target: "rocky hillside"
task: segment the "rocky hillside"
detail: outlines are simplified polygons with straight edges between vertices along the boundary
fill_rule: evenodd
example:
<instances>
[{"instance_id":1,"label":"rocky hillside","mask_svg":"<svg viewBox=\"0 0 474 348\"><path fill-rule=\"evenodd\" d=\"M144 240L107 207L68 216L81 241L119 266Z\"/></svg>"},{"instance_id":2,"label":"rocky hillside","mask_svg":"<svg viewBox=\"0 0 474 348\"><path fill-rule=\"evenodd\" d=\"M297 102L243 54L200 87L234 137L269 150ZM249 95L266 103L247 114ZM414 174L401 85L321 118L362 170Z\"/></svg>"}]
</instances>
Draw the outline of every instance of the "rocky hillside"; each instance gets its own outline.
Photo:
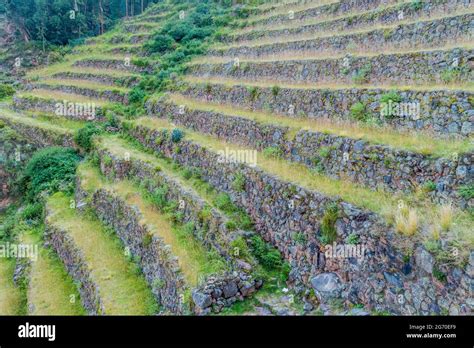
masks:
<instances>
[{"instance_id":1,"label":"rocky hillside","mask_svg":"<svg viewBox=\"0 0 474 348\"><path fill-rule=\"evenodd\" d=\"M220 25L202 51L196 40L210 28L193 31L193 40L186 44L176 28L198 8L165 4L153 6L142 15L125 20L113 30L78 47L61 62L28 73L24 88L0 108L1 131L14 133L2 158L29 159L32 150L56 146L76 149L79 157L73 194L60 187L55 194L43 195L44 211L40 225L26 223L3 240L39 246L37 261L0 258L0 312L38 314L204 314L281 315L472 314L473 298L474 123L473 42L474 6L467 0L290 0L231 10L234 20ZM194 48L192 61L179 58Z\"/></svg>"}]
</instances>

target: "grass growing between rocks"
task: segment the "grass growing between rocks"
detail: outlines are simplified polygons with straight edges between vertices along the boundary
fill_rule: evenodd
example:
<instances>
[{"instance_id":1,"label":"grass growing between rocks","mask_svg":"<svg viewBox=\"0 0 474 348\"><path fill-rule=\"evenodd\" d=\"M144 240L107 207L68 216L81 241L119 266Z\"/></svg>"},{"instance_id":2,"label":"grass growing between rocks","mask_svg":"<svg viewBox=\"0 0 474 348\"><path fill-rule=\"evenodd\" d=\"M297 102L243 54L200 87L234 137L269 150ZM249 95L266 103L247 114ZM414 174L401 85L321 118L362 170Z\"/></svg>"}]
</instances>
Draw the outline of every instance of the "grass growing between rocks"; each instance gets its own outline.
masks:
<instances>
[{"instance_id":1,"label":"grass growing between rocks","mask_svg":"<svg viewBox=\"0 0 474 348\"><path fill-rule=\"evenodd\" d=\"M380 214L389 224L393 224L400 209L400 200L404 206L414 210L420 221L419 227L411 238L421 239L428 238L430 231L440 223L441 216L440 207L419 194L394 194L382 190L374 191L348 181L332 179L311 170L302 164L290 163L285 160L273 157L265 157L260 151L258 154L257 167L283 181L293 183L302 187L333 197L339 197L343 200L356 206ZM473 217L467 212L456 210L453 214L454 223L449 233L444 236L457 243L459 252L463 257L454 257L459 261L465 257L474 244L474 236L472 232ZM185 138L215 152L227 149L252 151L256 150L240 146L187 130ZM133 122L139 125L153 129L171 128L170 124L162 119L141 118Z\"/></svg>"},{"instance_id":2,"label":"grass growing between rocks","mask_svg":"<svg viewBox=\"0 0 474 348\"><path fill-rule=\"evenodd\" d=\"M67 316L84 315L85 312L81 305L80 295L79 294L73 280L67 273L64 266L52 250L43 248L40 234L43 230L40 228L36 228L24 233L21 237L21 244L38 245L38 257L36 261L31 262L30 277L27 293L29 312L30 315L65 315Z\"/></svg>"},{"instance_id":3,"label":"grass growing between rocks","mask_svg":"<svg viewBox=\"0 0 474 348\"><path fill-rule=\"evenodd\" d=\"M136 265L127 260L119 240L115 235L105 229L103 225L90 213L83 215L77 213L75 209L70 209L70 202L72 198L58 192L47 200L47 209L51 212L47 219L47 223L66 231L83 254L94 281L99 287L100 296L102 300L107 314L112 315L150 315L156 312L156 303L150 290Z\"/></svg>"},{"instance_id":4,"label":"grass growing between rocks","mask_svg":"<svg viewBox=\"0 0 474 348\"><path fill-rule=\"evenodd\" d=\"M22 302L21 297L20 289L16 287L13 281L13 277L15 266L15 260L2 257L0 259L0 315L17 315Z\"/></svg>"},{"instance_id":5,"label":"grass growing between rocks","mask_svg":"<svg viewBox=\"0 0 474 348\"><path fill-rule=\"evenodd\" d=\"M220 272L225 269L224 261L217 255L204 249L202 245L194 238L191 231L184 225L172 224L169 218L163 214L152 204L150 195L135 184L127 180L114 183L107 183L101 178L98 170L90 165L82 165L78 172L81 178L85 180L85 185L90 191L99 188L104 188L112 191L119 196L128 204L138 208L143 217L142 222L149 227L151 233L163 239L164 242L171 247L172 254L176 256L182 272L188 284L197 286L202 277Z\"/></svg>"},{"instance_id":6,"label":"grass growing between rocks","mask_svg":"<svg viewBox=\"0 0 474 348\"><path fill-rule=\"evenodd\" d=\"M176 94L170 95L170 100L177 105L184 105L193 110L198 110L212 112L217 112L225 116L231 117L236 116L252 120L265 125L271 125L289 127L289 135L294 137L299 130L306 130L318 132L356 139L362 139L374 144L387 145L396 148L432 156L439 157L452 156L453 153L463 153L472 151L473 147L472 143L468 140L445 140L435 139L420 132L413 134L401 132L389 127L372 127L361 123L359 124L352 122L336 122L330 119L324 119L292 118L264 112L249 111L245 109L222 104L204 102Z\"/></svg>"}]
</instances>

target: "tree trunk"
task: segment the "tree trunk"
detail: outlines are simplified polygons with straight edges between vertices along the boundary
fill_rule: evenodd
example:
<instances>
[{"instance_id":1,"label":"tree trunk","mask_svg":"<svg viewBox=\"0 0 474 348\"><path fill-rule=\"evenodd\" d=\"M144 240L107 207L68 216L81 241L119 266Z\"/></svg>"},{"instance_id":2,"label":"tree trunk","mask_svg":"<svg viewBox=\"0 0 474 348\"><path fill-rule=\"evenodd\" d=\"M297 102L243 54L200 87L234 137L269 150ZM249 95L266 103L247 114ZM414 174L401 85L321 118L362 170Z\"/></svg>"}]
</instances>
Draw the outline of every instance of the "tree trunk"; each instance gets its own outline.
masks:
<instances>
[{"instance_id":1,"label":"tree trunk","mask_svg":"<svg viewBox=\"0 0 474 348\"><path fill-rule=\"evenodd\" d=\"M128 0L125 0L125 7L126 17L130 16L129 15L128 6Z\"/></svg>"},{"instance_id":2,"label":"tree trunk","mask_svg":"<svg viewBox=\"0 0 474 348\"><path fill-rule=\"evenodd\" d=\"M102 0L99 0L99 12L100 30L100 34L103 34L104 32L104 12L103 7Z\"/></svg>"},{"instance_id":3,"label":"tree trunk","mask_svg":"<svg viewBox=\"0 0 474 348\"><path fill-rule=\"evenodd\" d=\"M144 0L141 0L141 13L145 12L144 11Z\"/></svg>"}]
</instances>

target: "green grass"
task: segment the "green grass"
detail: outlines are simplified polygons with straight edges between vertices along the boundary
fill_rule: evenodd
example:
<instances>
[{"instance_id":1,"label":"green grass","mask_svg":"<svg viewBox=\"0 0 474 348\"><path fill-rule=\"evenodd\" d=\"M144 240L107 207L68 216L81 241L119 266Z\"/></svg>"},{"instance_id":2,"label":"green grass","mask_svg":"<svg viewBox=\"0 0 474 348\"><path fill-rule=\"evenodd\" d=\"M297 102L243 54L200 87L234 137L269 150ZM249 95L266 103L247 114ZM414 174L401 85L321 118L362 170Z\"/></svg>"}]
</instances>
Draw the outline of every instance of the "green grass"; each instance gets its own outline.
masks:
<instances>
[{"instance_id":1,"label":"green grass","mask_svg":"<svg viewBox=\"0 0 474 348\"><path fill-rule=\"evenodd\" d=\"M29 286L27 292L28 303L31 310L30 315L84 315L85 312L81 305L80 296L72 278L67 273L64 266L52 250L46 249L42 247L42 241L40 236L41 230L35 229L25 233L21 237L21 242L38 246L38 259L31 263Z\"/></svg>"},{"instance_id":2,"label":"green grass","mask_svg":"<svg viewBox=\"0 0 474 348\"><path fill-rule=\"evenodd\" d=\"M148 195L135 184L127 180L114 183L108 183L101 179L100 175L97 169L89 165L81 165L78 171L79 175L84 181L84 186L89 190L93 190L101 187L112 191L126 201L129 205L137 207L141 213L143 218L142 223L149 227L150 232L162 238L165 243L171 247L171 251L173 255L177 256L179 264L187 283L193 286L198 285L200 278L204 276L217 273L224 270L224 263L202 247L195 239L192 234L188 234L186 230L180 226L173 225L167 217L163 214L152 204L150 200L145 198Z\"/></svg>"},{"instance_id":3,"label":"green grass","mask_svg":"<svg viewBox=\"0 0 474 348\"><path fill-rule=\"evenodd\" d=\"M0 260L0 315L18 315L20 310L22 300L20 291L13 282L13 275L15 267L15 260L1 257Z\"/></svg>"},{"instance_id":4,"label":"green grass","mask_svg":"<svg viewBox=\"0 0 474 348\"><path fill-rule=\"evenodd\" d=\"M52 212L47 218L47 223L66 231L81 251L91 272L91 277L99 287L100 295L104 305L106 313L110 315L149 315L155 313L156 307L153 296L144 279L137 271L137 266L127 260L121 245L117 237L106 230L100 222L91 214L81 215L69 207L71 198L59 192L48 199L47 208Z\"/></svg>"},{"instance_id":5,"label":"green grass","mask_svg":"<svg viewBox=\"0 0 474 348\"><path fill-rule=\"evenodd\" d=\"M184 97L181 95L175 94L170 96L170 100L177 105L183 105L192 110L198 110L212 112L217 112L230 118L234 116L241 117L255 121L264 125L271 125L289 127L289 136L293 137L301 130L305 130L331 134L338 136L349 137L355 139L362 139L374 144L388 145L394 148L430 155L437 157L452 156L453 153L463 153L472 151L474 145L468 140L442 140L433 138L421 132L413 134L400 132L395 129L387 127L373 127L359 123L347 122L342 123L327 119L292 118L264 112L249 111L235 106L229 106L224 104L210 103L205 103L195 99Z\"/></svg>"}]
</instances>

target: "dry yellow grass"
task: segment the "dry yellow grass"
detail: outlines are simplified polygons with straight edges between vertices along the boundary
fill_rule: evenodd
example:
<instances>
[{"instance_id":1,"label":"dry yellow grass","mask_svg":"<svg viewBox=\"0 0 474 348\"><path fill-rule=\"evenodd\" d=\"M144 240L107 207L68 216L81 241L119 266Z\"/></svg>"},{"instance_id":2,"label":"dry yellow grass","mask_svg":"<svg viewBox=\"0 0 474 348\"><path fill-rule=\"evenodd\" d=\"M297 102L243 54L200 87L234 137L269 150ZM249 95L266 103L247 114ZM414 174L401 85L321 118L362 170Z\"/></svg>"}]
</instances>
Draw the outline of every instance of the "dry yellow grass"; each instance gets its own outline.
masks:
<instances>
[{"instance_id":1,"label":"dry yellow grass","mask_svg":"<svg viewBox=\"0 0 474 348\"><path fill-rule=\"evenodd\" d=\"M454 212L453 206L449 204L445 204L440 207L439 212L439 222L440 226L443 231L447 231L452 227Z\"/></svg>"}]
</instances>

